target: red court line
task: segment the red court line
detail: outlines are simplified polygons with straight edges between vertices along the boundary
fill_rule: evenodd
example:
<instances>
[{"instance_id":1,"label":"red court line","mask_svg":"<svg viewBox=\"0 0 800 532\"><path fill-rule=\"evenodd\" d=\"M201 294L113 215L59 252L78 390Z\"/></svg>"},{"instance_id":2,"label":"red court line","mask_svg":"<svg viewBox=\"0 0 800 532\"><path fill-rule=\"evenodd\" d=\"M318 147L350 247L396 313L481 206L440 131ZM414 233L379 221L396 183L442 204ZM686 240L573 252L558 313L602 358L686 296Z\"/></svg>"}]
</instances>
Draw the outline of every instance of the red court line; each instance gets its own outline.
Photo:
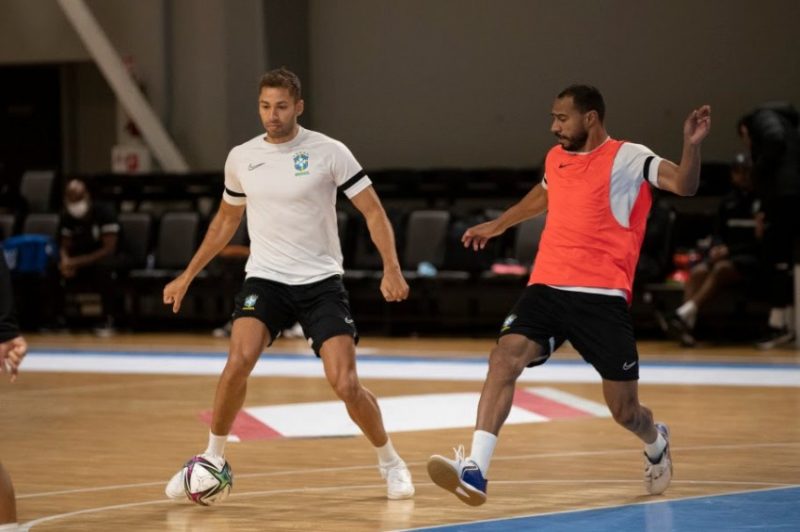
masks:
<instances>
[{"instance_id":1,"label":"red court line","mask_svg":"<svg viewBox=\"0 0 800 532\"><path fill-rule=\"evenodd\" d=\"M269 426L242 410L237 414L232 427L231 433L236 436L242 441L263 440L281 438L284 436ZM212 417L212 411L208 410L200 413L199 417L206 425L210 425Z\"/></svg>"},{"instance_id":2,"label":"red court line","mask_svg":"<svg viewBox=\"0 0 800 532\"><path fill-rule=\"evenodd\" d=\"M522 389L517 389L514 394L513 405L524 409L534 413L551 419L583 417L589 417L593 415L587 412Z\"/></svg>"}]
</instances>

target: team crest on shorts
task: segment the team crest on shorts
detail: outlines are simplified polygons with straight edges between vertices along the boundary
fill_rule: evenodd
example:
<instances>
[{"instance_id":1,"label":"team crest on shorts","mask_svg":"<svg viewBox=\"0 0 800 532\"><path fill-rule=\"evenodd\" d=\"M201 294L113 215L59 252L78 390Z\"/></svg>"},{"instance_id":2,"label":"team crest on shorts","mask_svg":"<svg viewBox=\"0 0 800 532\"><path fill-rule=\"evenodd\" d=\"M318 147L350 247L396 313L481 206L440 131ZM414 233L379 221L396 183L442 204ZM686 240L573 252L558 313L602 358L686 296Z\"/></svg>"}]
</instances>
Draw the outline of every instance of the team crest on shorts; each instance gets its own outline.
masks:
<instances>
[{"instance_id":1,"label":"team crest on shorts","mask_svg":"<svg viewBox=\"0 0 800 532\"><path fill-rule=\"evenodd\" d=\"M510 328L510 327L517 317L515 314L511 314L506 317L506 318L503 323L503 325L501 329L501 331L505 331Z\"/></svg>"},{"instance_id":2,"label":"team crest on shorts","mask_svg":"<svg viewBox=\"0 0 800 532\"><path fill-rule=\"evenodd\" d=\"M254 307L259 296L255 294L251 294L246 297L244 301L243 310L254 310Z\"/></svg>"},{"instance_id":3,"label":"team crest on shorts","mask_svg":"<svg viewBox=\"0 0 800 532\"><path fill-rule=\"evenodd\" d=\"M309 175L309 156L308 152L302 151L293 154L293 162L296 176Z\"/></svg>"}]
</instances>

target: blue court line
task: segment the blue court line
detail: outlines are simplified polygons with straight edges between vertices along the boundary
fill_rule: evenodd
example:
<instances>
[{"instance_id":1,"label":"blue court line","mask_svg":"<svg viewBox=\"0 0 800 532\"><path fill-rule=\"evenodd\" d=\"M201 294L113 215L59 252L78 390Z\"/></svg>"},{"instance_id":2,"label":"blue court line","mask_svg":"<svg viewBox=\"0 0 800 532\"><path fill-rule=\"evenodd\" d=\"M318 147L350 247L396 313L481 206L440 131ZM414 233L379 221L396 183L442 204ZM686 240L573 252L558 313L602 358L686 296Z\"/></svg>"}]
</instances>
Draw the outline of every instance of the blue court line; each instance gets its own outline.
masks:
<instances>
[{"instance_id":1,"label":"blue court line","mask_svg":"<svg viewBox=\"0 0 800 532\"><path fill-rule=\"evenodd\" d=\"M653 503L642 503L609 508L580 510L549 514L518 517L415 529L415 531L458 532L514 532L524 530L541 530L551 532L572 532L576 531L613 532L641 531L646 532L718 532L764 530L800 531L800 486L788 487L691 498Z\"/></svg>"},{"instance_id":2,"label":"blue court line","mask_svg":"<svg viewBox=\"0 0 800 532\"><path fill-rule=\"evenodd\" d=\"M68 356L72 355L93 356L161 357L170 358L227 358L227 352L133 351L109 351L71 349L38 349L30 350L28 354L36 354L52 356ZM654 361L642 360L643 367L702 368L745 369L800 369L800 364L782 363L755 363L747 362L741 363L731 362ZM428 363L433 362L447 364L474 364L483 365L487 364L487 358L463 358L426 356L422 357L386 354L377 356L369 355L361 355L357 358L362 361L393 363L401 362L411 364L421 362ZM308 353L293 354L267 351L265 355L266 359L286 360L315 359L315 355ZM583 360L576 359L568 360L551 359L547 362L548 366L558 365L565 366L582 366L586 364Z\"/></svg>"}]
</instances>

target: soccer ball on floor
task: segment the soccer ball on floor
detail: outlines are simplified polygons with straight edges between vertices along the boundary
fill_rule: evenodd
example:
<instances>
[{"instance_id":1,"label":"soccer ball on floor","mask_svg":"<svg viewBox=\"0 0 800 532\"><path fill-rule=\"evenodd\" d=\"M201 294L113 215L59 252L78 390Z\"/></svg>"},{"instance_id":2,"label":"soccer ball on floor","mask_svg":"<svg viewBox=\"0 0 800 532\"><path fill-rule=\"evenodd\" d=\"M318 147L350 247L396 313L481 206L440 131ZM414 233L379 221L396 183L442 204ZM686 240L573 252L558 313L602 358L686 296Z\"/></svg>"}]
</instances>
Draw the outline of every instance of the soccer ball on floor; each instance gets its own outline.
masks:
<instances>
[{"instance_id":1,"label":"soccer ball on floor","mask_svg":"<svg viewBox=\"0 0 800 532\"><path fill-rule=\"evenodd\" d=\"M226 498L230 492L233 482L233 476L230 466L227 461L223 459L215 460L201 455L197 455L190 459L184 466L184 490L188 498L193 502L200 505L207 506L220 502Z\"/></svg>"}]
</instances>

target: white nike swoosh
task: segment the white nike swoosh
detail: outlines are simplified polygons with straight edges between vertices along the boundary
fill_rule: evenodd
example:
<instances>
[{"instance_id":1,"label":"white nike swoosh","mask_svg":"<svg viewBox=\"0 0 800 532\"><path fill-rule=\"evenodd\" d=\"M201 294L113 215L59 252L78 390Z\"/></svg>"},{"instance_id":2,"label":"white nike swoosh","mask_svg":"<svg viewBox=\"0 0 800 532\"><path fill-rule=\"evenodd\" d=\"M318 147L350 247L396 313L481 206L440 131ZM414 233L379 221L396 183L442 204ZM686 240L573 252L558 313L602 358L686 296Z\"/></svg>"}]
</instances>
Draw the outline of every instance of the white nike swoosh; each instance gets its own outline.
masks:
<instances>
[{"instance_id":1,"label":"white nike swoosh","mask_svg":"<svg viewBox=\"0 0 800 532\"><path fill-rule=\"evenodd\" d=\"M636 365L636 362L631 362L633 363L624 363L622 369L626 371L632 368Z\"/></svg>"}]
</instances>

